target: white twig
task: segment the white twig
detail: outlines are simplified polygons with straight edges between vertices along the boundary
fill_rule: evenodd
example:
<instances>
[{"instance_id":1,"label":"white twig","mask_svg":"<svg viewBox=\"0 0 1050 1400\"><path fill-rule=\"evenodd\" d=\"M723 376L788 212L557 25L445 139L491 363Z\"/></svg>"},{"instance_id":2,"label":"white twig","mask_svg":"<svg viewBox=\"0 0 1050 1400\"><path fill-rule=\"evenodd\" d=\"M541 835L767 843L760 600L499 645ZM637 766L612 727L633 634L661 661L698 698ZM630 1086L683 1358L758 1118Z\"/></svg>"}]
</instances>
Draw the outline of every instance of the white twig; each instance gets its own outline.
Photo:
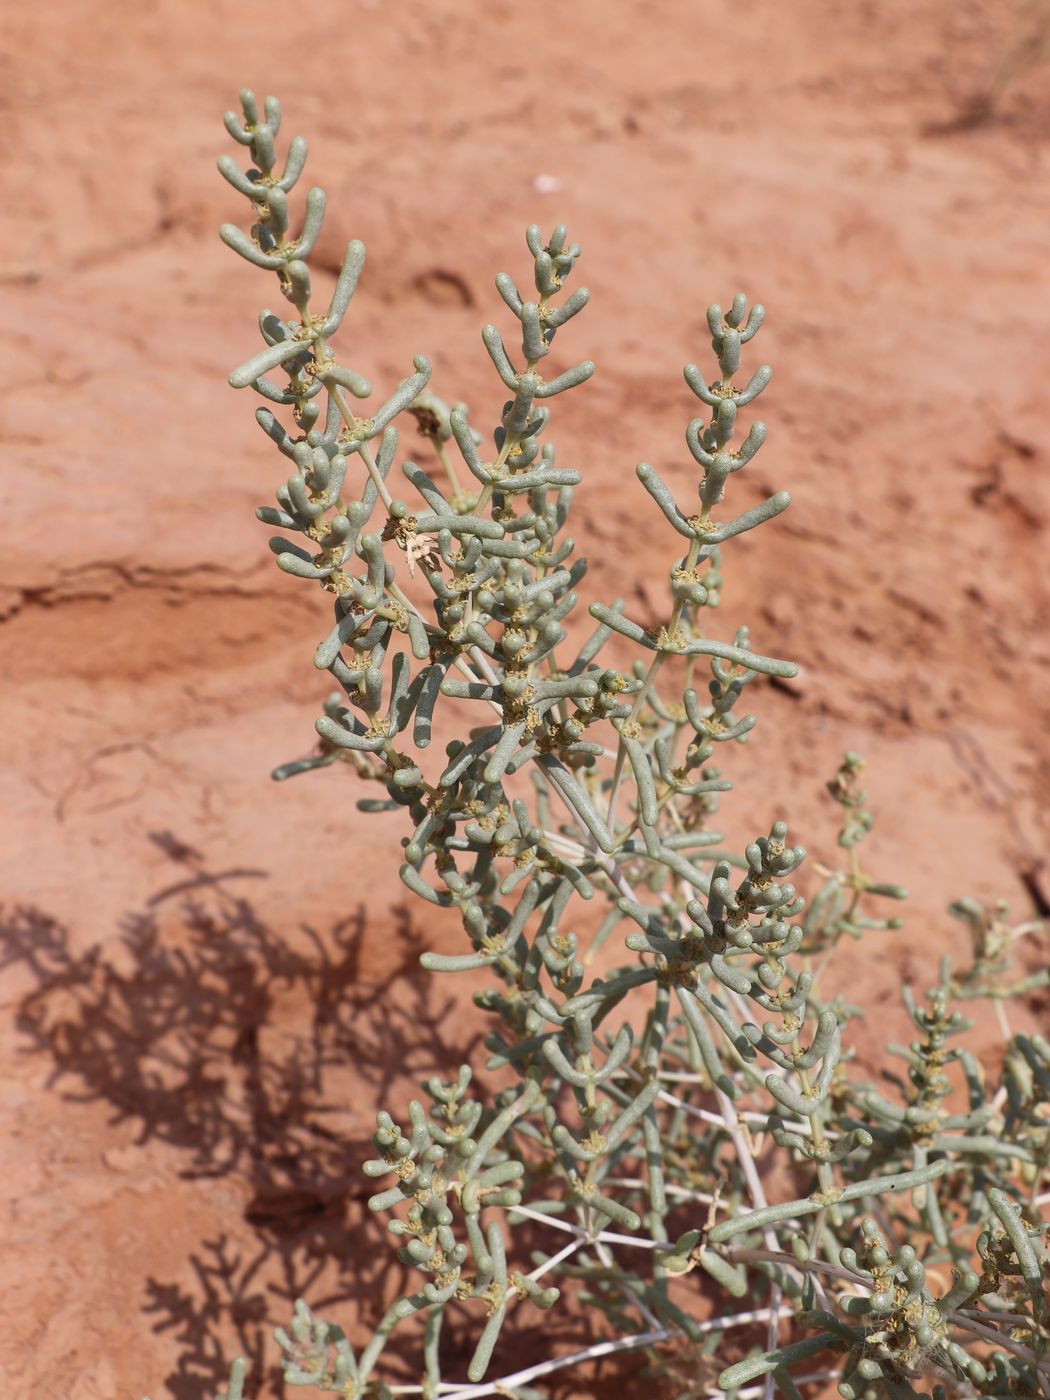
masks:
<instances>
[{"instance_id":1,"label":"white twig","mask_svg":"<svg viewBox=\"0 0 1050 1400\"><path fill-rule=\"evenodd\" d=\"M792 1376L797 1387L806 1384L839 1380L841 1376L841 1370L815 1372ZM754 1400L763 1394L764 1385L754 1385L735 1392L738 1400ZM387 1387L390 1393L396 1395L421 1395L423 1388L419 1385L395 1385ZM700 1400L724 1400L724 1391L706 1392ZM455 1385L446 1384L438 1387L439 1393L443 1394L447 1391L455 1391ZM454 1396L445 1395L445 1400L454 1400ZM496 1390L503 1387L504 1382L500 1381Z\"/></svg>"},{"instance_id":2,"label":"white twig","mask_svg":"<svg viewBox=\"0 0 1050 1400\"><path fill-rule=\"evenodd\" d=\"M662 1102L679 1108L689 1115L711 1125L723 1128L728 1127L723 1117L708 1110L704 1110L685 1101L669 1091L660 1091L656 1097Z\"/></svg>"},{"instance_id":3,"label":"white twig","mask_svg":"<svg viewBox=\"0 0 1050 1400\"><path fill-rule=\"evenodd\" d=\"M1037 1371L1050 1376L1050 1358L1042 1359L1031 1349L1016 1341L1008 1334L983 1325L964 1313L954 1311L947 1315L953 1323L959 1327L1014 1353L1035 1367Z\"/></svg>"},{"instance_id":4,"label":"white twig","mask_svg":"<svg viewBox=\"0 0 1050 1400\"><path fill-rule=\"evenodd\" d=\"M741 1129L732 1100L720 1089L716 1089L716 1095L728 1133L736 1151L754 1209L764 1209L768 1204L745 1130ZM770 1296L771 1302L768 1341L768 1350L776 1350L778 1343L778 1331L782 1294L781 1286L775 1282L771 1285ZM778 1249L779 1242L773 1228L768 1225L762 1233L768 1249ZM764 1400L773 1400L774 1387L773 1376L770 1372L763 1386Z\"/></svg>"},{"instance_id":5,"label":"white twig","mask_svg":"<svg viewBox=\"0 0 1050 1400\"><path fill-rule=\"evenodd\" d=\"M533 1281L537 1280L545 1273L558 1265L561 1261L570 1256L586 1242L582 1239L574 1239L556 1254L547 1259L544 1263L536 1267L528 1276Z\"/></svg>"},{"instance_id":6,"label":"white twig","mask_svg":"<svg viewBox=\"0 0 1050 1400\"><path fill-rule=\"evenodd\" d=\"M716 1198L710 1193L689 1190L672 1183L665 1183L665 1191L669 1194L684 1200L688 1200L703 1204L710 1205ZM603 1182L603 1190L617 1186L639 1189L648 1189L649 1182L638 1177L606 1177Z\"/></svg>"},{"instance_id":7,"label":"white twig","mask_svg":"<svg viewBox=\"0 0 1050 1400\"><path fill-rule=\"evenodd\" d=\"M483 651L477 646L468 648L468 653L475 664L490 684L500 685L500 677ZM488 702L498 709L503 710L493 701Z\"/></svg>"},{"instance_id":8,"label":"white twig","mask_svg":"<svg viewBox=\"0 0 1050 1400\"><path fill-rule=\"evenodd\" d=\"M684 1335L676 1330L659 1328L638 1335L597 1343L587 1348L563 1357L553 1358L491 1382L462 1386L442 1385L439 1390L446 1400L479 1400L483 1397L504 1393L558 1370L658 1343ZM702 1334L769 1321L771 1309L763 1308L722 1318L713 1318L694 1324L695 1329ZM419 1387L390 1387L398 1393L420 1393ZM780 1316L794 1316L792 1308L781 1308ZM761 1386L754 1393L761 1393Z\"/></svg>"},{"instance_id":9,"label":"white twig","mask_svg":"<svg viewBox=\"0 0 1050 1400\"><path fill-rule=\"evenodd\" d=\"M677 1334L665 1327L629 1337L597 1343L585 1349L560 1358L553 1358L522 1370L493 1382L454 1388L441 1387L441 1392L449 1400L479 1400L483 1397L507 1392L557 1370L599 1359L605 1356L637 1349L662 1342Z\"/></svg>"},{"instance_id":10,"label":"white twig","mask_svg":"<svg viewBox=\"0 0 1050 1400\"><path fill-rule=\"evenodd\" d=\"M536 1211L521 1205L516 1205L509 1210L508 1214L519 1215L573 1234L583 1238L587 1238L587 1232L579 1226L547 1213Z\"/></svg>"},{"instance_id":11,"label":"white twig","mask_svg":"<svg viewBox=\"0 0 1050 1400\"><path fill-rule=\"evenodd\" d=\"M616 1243L639 1248L652 1250L667 1249L669 1245L654 1240L624 1235L618 1233L602 1231L596 1238L596 1243Z\"/></svg>"}]
</instances>

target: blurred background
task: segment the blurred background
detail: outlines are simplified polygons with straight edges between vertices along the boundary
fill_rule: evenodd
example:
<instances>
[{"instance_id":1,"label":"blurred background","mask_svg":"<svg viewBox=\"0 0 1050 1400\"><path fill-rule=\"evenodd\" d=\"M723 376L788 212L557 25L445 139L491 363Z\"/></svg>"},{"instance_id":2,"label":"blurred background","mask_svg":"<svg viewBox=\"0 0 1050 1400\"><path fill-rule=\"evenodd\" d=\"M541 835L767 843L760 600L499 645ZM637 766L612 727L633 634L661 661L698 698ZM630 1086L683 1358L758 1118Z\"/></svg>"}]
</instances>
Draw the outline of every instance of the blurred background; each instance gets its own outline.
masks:
<instances>
[{"instance_id":1,"label":"blurred background","mask_svg":"<svg viewBox=\"0 0 1050 1400\"><path fill-rule=\"evenodd\" d=\"M358 1170L378 1102L401 1111L418 1079L467 1057L481 1027L462 990L418 971L418 951L447 939L397 883L398 818L363 818L341 767L275 786L270 768L309 751L326 681L310 663L329 616L325 596L275 569L253 507L270 501L282 464L225 376L259 345L255 319L276 288L219 243L216 227L249 211L214 169L231 145L221 121L243 84L284 100L284 136L311 139L305 181L328 189L330 212L315 279L322 292L351 236L367 242L370 261L338 344L384 394L427 353L437 394L469 402L477 427L495 424L504 395L479 341L482 323L506 321L492 278L526 272L525 225L567 222L593 302L565 334L565 355L598 361L593 382L557 405L551 428L562 462L584 469L572 532L591 561L588 600L623 597L657 617L676 540L635 481L635 462L651 460L684 499L696 473L682 437L695 405L680 368L710 355L704 308L742 289L768 307L758 351L776 370L761 406L771 440L734 492L739 509L786 487L791 511L727 551L722 632L748 622L757 649L801 662L801 679L757 694L758 731L725 762L738 786L724 829L739 842L784 816L818 863L834 864L837 813L823 789L845 748L862 751L878 826L866 852L880 875L913 888L906 931L886 936L885 957L853 967L885 1011L876 1038L899 1032L899 982L932 983L941 952L966 953L966 932L944 913L952 897L1005 898L1016 922L1048 911L1045 799L1050 788L1048 603L1050 4L981 0L793 0L580 0L561 5L485 0L343 0L338 6L58 0L45 11L9 6L0 22L0 104L7 146L2 288L0 659L3 668L2 1091L3 1393L93 1400L210 1400L238 1350L253 1358L249 1397L283 1395L268 1332L300 1293L353 1330L375 1320L398 1275ZM581 1337L572 1318L513 1341L524 1360ZM402 450L429 466L428 445L408 434Z\"/></svg>"}]
</instances>

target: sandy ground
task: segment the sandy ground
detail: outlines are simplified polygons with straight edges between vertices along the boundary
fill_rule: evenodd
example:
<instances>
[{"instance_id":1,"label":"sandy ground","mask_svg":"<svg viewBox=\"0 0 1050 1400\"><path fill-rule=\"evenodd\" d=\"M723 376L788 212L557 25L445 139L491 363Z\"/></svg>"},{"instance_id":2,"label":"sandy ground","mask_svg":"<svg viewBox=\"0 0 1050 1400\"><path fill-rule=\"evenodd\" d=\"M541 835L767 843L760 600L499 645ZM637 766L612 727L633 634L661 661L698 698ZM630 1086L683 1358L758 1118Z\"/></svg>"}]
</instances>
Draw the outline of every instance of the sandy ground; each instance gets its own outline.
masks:
<instances>
[{"instance_id":1,"label":"sandy ground","mask_svg":"<svg viewBox=\"0 0 1050 1400\"><path fill-rule=\"evenodd\" d=\"M357 1170L376 1104L403 1105L416 1079L468 1055L477 1027L455 987L419 972L418 950L446 940L395 881L396 831L359 815L342 769L277 787L269 768L307 750L324 688L309 662L327 615L322 597L275 570L252 508L270 498L280 465L224 377L257 346L254 314L272 289L219 243L216 226L245 212L213 167L227 143L220 119L243 83L284 98L287 130L311 136L309 176L329 189L328 262L351 235L365 239L371 258L343 339L357 368L384 387L403 377L416 350L433 357L435 390L492 423L503 396L478 340L480 324L499 315L493 273L524 271L523 226L568 222L594 303L564 338L600 370L555 419L561 459L584 468L574 531L591 557L590 595L654 610L674 539L642 495L632 468L647 458L684 494L692 474L681 433L694 408L680 366L709 354L703 308L741 287L768 306L762 349L777 375L762 404L771 439L737 500L792 490L791 512L733 550L724 607L726 632L747 620L757 647L804 664L798 684L762 690L755 741L735 754L728 833L745 840L783 814L820 860L833 858L834 814L821 788L846 746L866 753L880 824L870 849L875 869L914 888L909 925L866 970L892 1024L901 977L928 985L941 951L964 946L944 907L958 893L1007 898L1018 920L1047 898L1045 798L1050 785L1047 540L1050 515L1047 69L1014 60L1002 98L983 121L963 121L1020 29L1006 3L657 0L518 6L498 0L349 0L329 10L198 0L58 4L8 8L0 22L0 107L6 138L2 416L3 903L0 1373L6 1398L208 1400L237 1349L254 1357L253 1398L283 1395L267 1331L300 1292L353 1327L374 1317L394 1274ZM523 1358L550 1344L540 1330L514 1343Z\"/></svg>"}]
</instances>

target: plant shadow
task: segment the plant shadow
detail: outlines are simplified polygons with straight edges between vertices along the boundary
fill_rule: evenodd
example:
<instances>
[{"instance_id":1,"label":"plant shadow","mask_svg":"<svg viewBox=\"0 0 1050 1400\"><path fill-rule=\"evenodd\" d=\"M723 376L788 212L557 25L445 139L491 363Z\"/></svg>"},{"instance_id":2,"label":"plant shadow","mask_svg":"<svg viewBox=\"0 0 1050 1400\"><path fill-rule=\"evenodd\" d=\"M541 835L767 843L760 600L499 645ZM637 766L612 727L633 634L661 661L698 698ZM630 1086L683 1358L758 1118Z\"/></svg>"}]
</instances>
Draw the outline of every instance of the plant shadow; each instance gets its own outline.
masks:
<instances>
[{"instance_id":1,"label":"plant shadow","mask_svg":"<svg viewBox=\"0 0 1050 1400\"><path fill-rule=\"evenodd\" d=\"M402 908L382 932L381 958L361 910L321 931L303 924L285 932L269 924L242 888L268 878L263 870L212 870L203 855L167 832L150 836L177 868L179 877L125 919L119 946L76 951L70 930L40 911L19 909L0 920L1 966L21 965L35 984L17 1005L17 1023L29 1053L47 1052L54 1064L47 1085L73 1102L103 1101L112 1108L111 1124L133 1124L137 1147L156 1140L180 1153L182 1179L231 1179L245 1202L238 1228L203 1241L188 1261L171 1261L183 1282L148 1276L143 1309L154 1331L176 1337L179 1358L165 1380L173 1400L212 1400L227 1379L231 1332L253 1368L248 1394L284 1395L271 1328L287 1322L295 1299L303 1295L322 1313L342 1303L373 1324L400 1281L401 1267L365 1203L373 1188L358 1168L371 1151L369 1119L374 1106L387 1105L398 1116L406 1105L405 1083L448 1073L471 1058L478 1040L454 998L417 965L424 939ZM352 1104L368 1104L368 1115L354 1115Z\"/></svg>"},{"instance_id":2,"label":"plant shadow","mask_svg":"<svg viewBox=\"0 0 1050 1400\"><path fill-rule=\"evenodd\" d=\"M380 1221L366 1207L375 1186L359 1169L370 1155L375 1109L385 1106L402 1121L421 1081L477 1061L481 1034L443 980L418 966L427 942L403 905L370 930L362 908L320 930L302 922L282 929L267 921L243 889L268 880L267 871L211 868L203 854L166 831L149 837L172 863L178 876L123 921L120 940L79 950L72 931L42 911L22 908L0 914L0 968L21 966L34 985L15 1007L24 1053L48 1055L54 1064L47 1083L68 1101L109 1105L111 1126L133 1125L137 1148L156 1141L178 1153L180 1179L234 1185L241 1216L184 1255L172 1248L164 1274L146 1274L140 1311L155 1334L174 1337L177 1357L161 1383L172 1400L211 1400L225 1390L231 1357L241 1353L251 1363L246 1397L287 1397L272 1330L287 1325L295 1300L303 1296L320 1315L369 1332L409 1280ZM594 1318L572 1302L552 1314L526 1309L503 1329L500 1358L513 1368L594 1341ZM602 1393L612 1376L637 1371L641 1357L547 1378L552 1396ZM455 1308L443 1347L449 1375L464 1375L477 1340L478 1314ZM418 1382L419 1329L404 1328L385 1348L393 1382ZM514 1231L523 1256L550 1245L549 1233L524 1224Z\"/></svg>"}]
</instances>

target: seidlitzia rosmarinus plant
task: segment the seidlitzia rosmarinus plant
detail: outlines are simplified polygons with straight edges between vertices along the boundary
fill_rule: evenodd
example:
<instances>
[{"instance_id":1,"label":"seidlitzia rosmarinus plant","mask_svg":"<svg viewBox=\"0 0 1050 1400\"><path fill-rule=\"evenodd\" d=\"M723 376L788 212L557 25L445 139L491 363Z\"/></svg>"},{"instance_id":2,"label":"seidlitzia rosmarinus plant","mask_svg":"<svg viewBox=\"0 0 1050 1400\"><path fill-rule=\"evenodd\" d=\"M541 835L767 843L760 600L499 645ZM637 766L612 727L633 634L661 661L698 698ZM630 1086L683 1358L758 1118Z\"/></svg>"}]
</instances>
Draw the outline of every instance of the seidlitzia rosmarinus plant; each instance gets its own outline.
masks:
<instances>
[{"instance_id":1,"label":"seidlitzia rosmarinus plant","mask_svg":"<svg viewBox=\"0 0 1050 1400\"><path fill-rule=\"evenodd\" d=\"M724 550L789 506L787 492L734 511L732 478L763 448L767 428L747 412L771 381L769 366L743 367L765 313L741 294L707 312L714 366L684 370L700 409L684 434L696 471L696 499L680 500L648 463L637 467L640 484L674 536L661 622L648 626L619 601L590 603L593 631L579 641L585 563L566 531L579 469L559 464L547 430L558 397L590 379L593 362L552 360L557 334L587 307L588 291L571 287L581 251L564 229L526 231L532 286L495 279L520 349L489 324L481 338L507 396L490 448L462 405L438 398L424 356L400 383L373 389L333 348L365 261L363 245L351 241L333 291L316 297L308 264L324 218L325 194L311 188L300 216L288 201L307 159L301 137L278 160L279 102L245 92L225 123L250 164L222 156L220 172L251 204L251 228L225 224L221 238L248 262L276 274L282 309L259 314L262 348L229 376L264 399L255 417L284 460L276 505L258 509L279 567L332 594L333 621L313 660L337 685L316 722L317 750L274 771L278 779L345 763L376 792L358 805L389 816L404 885L422 901L459 914L464 951L421 958L434 974L471 973L491 1022L483 1092L469 1067L424 1085L424 1099L378 1112L371 1205L395 1239L407 1282L363 1349L301 1302L277 1337L287 1384L345 1396L535 1396L544 1375L620 1352L647 1350L650 1371L683 1394L786 1395L835 1382L842 1397L1050 1395L1050 1336L1043 1189L1050 1166L1050 1044L1010 1028L1005 1003L1046 986L1048 977L1011 972L1018 940L1036 931L965 899L952 909L971 928L973 967L957 973L946 961L924 1004L905 996L918 1039L890 1050L907 1068L894 1093L848 1073L848 1023L864 1009L821 995L823 972L836 954L899 924L883 910L907 891L864 870L859 847L871 828L859 757L848 753L828 788L841 809L846 869L829 872L808 909L794 882L805 855L780 819L739 853L711 826L730 783L720 766L756 724L746 702L766 678L794 676L796 667L708 624L719 597ZM556 1307L565 1291L599 1315L600 1339L572 1356L541 1356L510 1374L499 1362L501 1331L515 1311ZM954 1004L975 996L993 1000L1004 1028L1001 1064L990 1074L960 1042L968 1025ZM473 1336L465 1375L446 1364L443 1335ZM398 420L423 437L424 465L400 459ZM386 1346L414 1327L415 1380ZM246 1395L244 1362L234 1363L227 1400ZM795 1193L769 1187L772 1160ZM437 711L449 744L431 749Z\"/></svg>"}]
</instances>

